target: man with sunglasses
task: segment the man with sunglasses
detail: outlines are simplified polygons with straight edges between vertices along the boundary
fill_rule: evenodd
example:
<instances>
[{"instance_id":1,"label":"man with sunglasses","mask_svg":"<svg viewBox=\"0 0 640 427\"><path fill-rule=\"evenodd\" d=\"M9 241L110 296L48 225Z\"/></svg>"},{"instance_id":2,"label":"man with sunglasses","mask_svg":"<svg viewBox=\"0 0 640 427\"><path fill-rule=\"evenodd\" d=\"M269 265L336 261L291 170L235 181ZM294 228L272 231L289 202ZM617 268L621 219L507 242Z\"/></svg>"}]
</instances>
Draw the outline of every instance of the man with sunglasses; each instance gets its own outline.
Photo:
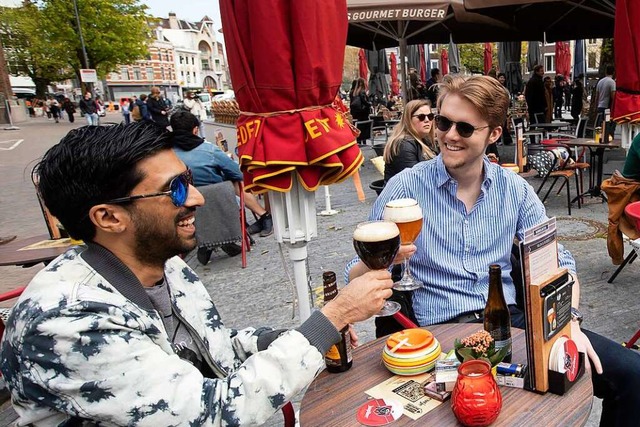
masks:
<instances>
[{"instance_id":1,"label":"man with sunglasses","mask_svg":"<svg viewBox=\"0 0 640 427\"><path fill-rule=\"evenodd\" d=\"M489 162L484 154L486 147L500 138L509 103L508 94L498 81L485 75L466 79L461 77L446 78L440 92L435 123L440 153L435 159L421 163L398 174L388 182L372 208L370 219L381 219L384 207L388 201L403 198L415 198L425 212L422 232L414 245L401 246L395 262L399 263L409 255L412 274L426 286L414 291L412 304L415 316L421 326L443 323L481 322L488 292L488 265L498 264L502 267L504 295L511 313L512 326L524 328L524 316L516 301L516 292L511 273L511 250L514 237L522 239L525 230L546 220L545 208L531 186L520 176ZM579 349L587 354L591 363L594 394L603 399L601 426L636 426L640 415L640 355L610 340L580 328L581 316L579 309L580 286L576 278L573 288L571 334ZM562 245L558 245L559 264L569 269L575 278L576 265L572 255ZM346 273L351 281L368 270L363 263L355 259L347 265Z\"/></svg>"},{"instance_id":2,"label":"man with sunglasses","mask_svg":"<svg viewBox=\"0 0 640 427\"><path fill-rule=\"evenodd\" d=\"M192 183L191 173L171 149L170 134L149 122L105 127L83 127L72 131L46 153L38 166L39 189L48 208L59 219L72 237L86 241L87 247L76 247L54 260L33 279L16 304L8 320L2 347L2 372L10 390L19 425L109 425L168 426L172 425L231 426L262 424L287 401L304 389L324 366L324 355L340 338L338 331L352 322L364 320L378 311L391 293L392 281L388 272L376 272L341 291L337 297L293 331L252 328L234 331L225 327L207 291L193 270L178 256L196 247L194 217L204 200Z\"/></svg>"}]
</instances>

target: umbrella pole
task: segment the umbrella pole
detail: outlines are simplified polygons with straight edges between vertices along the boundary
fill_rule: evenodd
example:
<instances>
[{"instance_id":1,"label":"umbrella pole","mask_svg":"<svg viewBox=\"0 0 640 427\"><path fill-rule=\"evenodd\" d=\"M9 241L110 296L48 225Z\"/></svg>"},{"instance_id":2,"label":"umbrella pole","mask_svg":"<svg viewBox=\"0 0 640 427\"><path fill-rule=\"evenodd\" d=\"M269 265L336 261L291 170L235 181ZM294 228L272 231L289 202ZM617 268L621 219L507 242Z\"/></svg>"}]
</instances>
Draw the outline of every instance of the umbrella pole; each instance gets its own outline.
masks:
<instances>
[{"instance_id":1,"label":"umbrella pole","mask_svg":"<svg viewBox=\"0 0 640 427\"><path fill-rule=\"evenodd\" d=\"M405 104L409 101L407 89L406 72L406 51L407 49L406 40L403 36L399 41L399 45L400 67L401 77L400 79L402 96Z\"/></svg>"},{"instance_id":2,"label":"umbrella pole","mask_svg":"<svg viewBox=\"0 0 640 427\"><path fill-rule=\"evenodd\" d=\"M294 244L290 245L289 252L290 258L293 264L294 279L295 283L298 303L299 313L301 323L310 317L310 309L308 285L306 265L306 260L308 256L306 242L299 242Z\"/></svg>"},{"instance_id":3,"label":"umbrella pole","mask_svg":"<svg viewBox=\"0 0 640 427\"><path fill-rule=\"evenodd\" d=\"M324 188L325 208L326 209L322 211L321 210L320 215L325 216L331 216L336 214L339 212L336 210L332 209L331 204L331 197L330 193L329 186L323 186Z\"/></svg>"}]
</instances>

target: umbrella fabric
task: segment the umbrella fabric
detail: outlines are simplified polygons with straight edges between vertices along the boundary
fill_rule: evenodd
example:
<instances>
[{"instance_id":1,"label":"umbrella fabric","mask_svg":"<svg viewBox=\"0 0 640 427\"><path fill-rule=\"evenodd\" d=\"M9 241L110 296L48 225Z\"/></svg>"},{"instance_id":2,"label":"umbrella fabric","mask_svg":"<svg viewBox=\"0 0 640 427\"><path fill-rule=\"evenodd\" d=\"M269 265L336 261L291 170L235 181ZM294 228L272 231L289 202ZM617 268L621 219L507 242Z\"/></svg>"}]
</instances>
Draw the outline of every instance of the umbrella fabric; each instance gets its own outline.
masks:
<instances>
[{"instance_id":1,"label":"umbrella fabric","mask_svg":"<svg viewBox=\"0 0 640 427\"><path fill-rule=\"evenodd\" d=\"M427 66L426 62L424 45L419 45L420 65L420 76L421 80L423 83L427 81Z\"/></svg>"},{"instance_id":2,"label":"umbrella fabric","mask_svg":"<svg viewBox=\"0 0 640 427\"><path fill-rule=\"evenodd\" d=\"M498 53L497 51L498 63L499 71L503 73L507 72L506 71L506 55L507 55L505 50L506 46L505 43L498 43L497 45Z\"/></svg>"},{"instance_id":3,"label":"umbrella fabric","mask_svg":"<svg viewBox=\"0 0 640 427\"><path fill-rule=\"evenodd\" d=\"M488 42L484 44L484 74L487 75L491 69L492 67L492 47L491 43Z\"/></svg>"},{"instance_id":4,"label":"umbrella fabric","mask_svg":"<svg viewBox=\"0 0 640 427\"><path fill-rule=\"evenodd\" d=\"M419 49L417 45L411 45L407 47L407 51L406 55L408 68L415 68L416 70L420 70L420 56Z\"/></svg>"},{"instance_id":5,"label":"umbrella fabric","mask_svg":"<svg viewBox=\"0 0 640 427\"><path fill-rule=\"evenodd\" d=\"M528 41L527 58L527 67L530 72L537 65L542 65L542 57L540 45L540 41Z\"/></svg>"},{"instance_id":6,"label":"umbrella fabric","mask_svg":"<svg viewBox=\"0 0 640 427\"><path fill-rule=\"evenodd\" d=\"M616 75L616 89L612 117L618 122L640 122L640 32L637 25L640 19L640 3L636 0L617 0L616 7L614 43Z\"/></svg>"},{"instance_id":7,"label":"umbrella fabric","mask_svg":"<svg viewBox=\"0 0 640 427\"><path fill-rule=\"evenodd\" d=\"M359 61L359 77L364 79L366 83L368 80L368 67L365 50L363 49L359 49L358 55Z\"/></svg>"},{"instance_id":8,"label":"umbrella fabric","mask_svg":"<svg viewBox=\"0 0 640 427\"><path fill-rule=\"evenodd\" d=\"M555 62L556 64L555 69L557 75L564 75L564 66L565 62L564 57L565 54L564 49L564 43L560 41L555 43Z\"/></svg>"},{"instance_id":9,"label":"umbrella fabric","mask_svg":"<svg viewBox=\"0 0 640 427\"><path fill-rule=\"evenodd\" d=\"M389 94L389 89L386 77L386 74L389 74L389 66L387 60L385 48L378 51L367 50L366 53L368 67L370 71L369 80L369 94L372 96L376 96L380 99L384 98Z\"/></svg>"},{"instance_id":10,"label":"umbrella fabric","mask_svg":"<svg viewBox=\"0 0 640 427\"><path fill-rule=\"evenodd\" d=\"M506 86L510 92L512 94L516 95L521 92L523 83L522 78L522 73L520 61L521 59L521 42L502 42L500 44L504 54L505 66L504 72L506 76Z\"/></svg>"},{"instance_id":11,"label":"umbrella fabric","mask_svg":"<svg viewBox=\"0 0 640 427\"><path fill-rule=\"evenodd\" d=\"M318 2L314 0L220 0L222 24L225 29L225 42L230 73L237 101L241 110L237 125L239 158L245 181L245 188L256 194L270 190L285 192L290 191L295 175L304 189L314 190L319 186L341 181L353 174L364 160L355 140L356 131L351 128L339 106L334 102L341 84L347 28L345 0Z\"/></svg>"},{"instance_id":12,"label":"umbrella fabric","mask_svg":"<svg viewBox=\"0 0 640 427\"><path fill-rule=\"evenodd\" d=\"M569 78L571 73L571 53L570 46L569 42L564 42L564 47L563 45L564 53L564 61L563 68L565 80Z\"/></svg>"},{"instance_id":13,"label":"umbrella fabric","mask_svg":"<svg viewBox=\"0 0 640 427\"><path fill-rule=\"evenodd\" d=\"M461 65L459 51L456 43L453 42L453 38L451 38L449 44L448 55L450 72L453 74L458 74L461 70Z\"/></svg>"},{"instance_id":14,"label":"umbrella fabric","mask_svg":"<svg viewBox=\"0 0 640 427\"><path fill-rule=\"evenodd\" d=\"M585 59L586 61L585 50L585 40L576 40L574 47L574 57L573 78L574 80L578 78L581 74L586 76L586 66Z\"/></svg>"},{"instance_id":15,"label":"umbrella fabric","mask_svg":"<svg viewBox=\"0 0 640 427\"><path fill-rule=\"evenodd\" d=\"M391 51L390 58L390 63L391 63L390 67L391 87L391 94L395 96L399 95L400 91L398 77L398 71L397 66L398 68L397 59L395 53Z\"/></svg>"},{"instance_id":16,"label":"umbrella fabric","mask_svg":"<svg viewBox=\"0 0 640 427\"><path fill-rule=\"evenodd\" d=\"M441 52L441 72L442 76L443 76L449 73L449 62L447 50L443 48Z\"/></svg>"}]
</instances>

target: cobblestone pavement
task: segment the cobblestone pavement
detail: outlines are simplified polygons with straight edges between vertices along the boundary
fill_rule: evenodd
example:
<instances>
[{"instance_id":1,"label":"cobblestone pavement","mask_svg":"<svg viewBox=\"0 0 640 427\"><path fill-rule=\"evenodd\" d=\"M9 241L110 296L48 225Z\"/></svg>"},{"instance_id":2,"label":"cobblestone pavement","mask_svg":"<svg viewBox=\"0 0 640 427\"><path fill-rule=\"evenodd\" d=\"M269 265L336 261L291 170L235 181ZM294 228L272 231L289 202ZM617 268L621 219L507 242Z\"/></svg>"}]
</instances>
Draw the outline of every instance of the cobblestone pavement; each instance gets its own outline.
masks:
<instances>
[{"instance_id":1,"label":"cobblestone pavement","mask_svg":"<svg viewBox=\"0 0 640 427\"><path fill-rule=\"evenodd\" d=\"M615 269L606 253L606 240L607 206L598 199L587 199L582 209L574 208L572 217L567 217L564 191L558 196L552 195L546 204L549 215L558 217L560 240L576 257L582 292L581 309L585 316L584 326L619 342L629 338L639 326L640 298L633 284L637 282L637 264L628 265L612 285L605 281ZM242 270L239 257L230 258L222 252L215 253L207 266L200 266L193 253L186 259L203 280L228 326L235 327L266 325L277 327L294 327L300 323L294 305L294 289L289 276L293 275L286 245L280 247L272 237L256 238L257 242L248 255L248 267ZM44 152L74 126L64 122L57 125L43 118L20 125L21 131L0 131L0 142L11 139L25 139L18 147L10 151L0 151L0 171L4 184L0 188L0 235L17 234L20 238L46 232L29 176L30 167ZM376 195L367 187L369 183L380 178L369 159L376 156L370 148L362 148L366 160L360 172L366 196L365 202L358 201L352 179L330 187L332 207L340 212L333 216L318 216L318 237L308 243L310 287L321 287L321 273L331 269L338 274L339 283L344 284L342 274L345 264L354 254L350 237L356 224L366 218ZM5 290L27 283L40 267L21 269L14 267L0 267L0 289ZM374 338L373 320L355 325L362 343ZM625 155L618 152L607 153L606 173L620 167ZM596 427L599 416L598 399L595 399L594 409L588 425ZM504 161L508 161L513 152L513 146L499 148ZM316 197L317 212L325 208L323 193L319 192ZM281 417L278 413L268 425L279 425ZM535 188L541 181L537 178L528 178ZM116 121L120 118L115 115L106 119ZM85 123L77 120L76 126Z\"/></svg>"}]
</instances>

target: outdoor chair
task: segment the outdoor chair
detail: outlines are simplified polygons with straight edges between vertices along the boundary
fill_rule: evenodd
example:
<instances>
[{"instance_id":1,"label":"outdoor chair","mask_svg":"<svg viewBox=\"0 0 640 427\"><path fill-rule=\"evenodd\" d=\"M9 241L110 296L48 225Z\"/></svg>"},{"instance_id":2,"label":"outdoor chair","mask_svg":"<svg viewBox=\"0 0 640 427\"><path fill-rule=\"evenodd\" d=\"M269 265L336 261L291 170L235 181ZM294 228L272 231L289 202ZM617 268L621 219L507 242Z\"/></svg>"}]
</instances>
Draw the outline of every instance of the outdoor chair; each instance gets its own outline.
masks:
<instances>
[{"instance_id":1,"label":"outdoor chair","mask_svg":"<svg viewBox=\"0 0 640 427\"><path fill-rule=\"evenodd\" d=\"M559 189L558 194L566 184L568 215L571 215L571 193L570 178L575 177L576 183L577 195L581 195L582 189L579 174L580 170L573 166L577 163L570 156L571 151L568 147L560 144L554 145L530 145L528 148L529 160L532 167L538 171L539 176L542 176L543 180L536 192L539 195L547 181L552 177L553 181L542 199L543 204L545 202L558 180L563 178L563 186ZM581 198L577 196L578 208L581 208ZM565 148L567 158L564 158L564 152L561 148Z\"/></svg>"},{"instance_id":2,"label":"outdoor chair","mask_svg":"<svg viewBox=\"0 0 640 427\"><path fill-rule=\"evenodd\" d=\"M640 253L640 239L630 240L629 239L632 249L629 254L608 280L607 283L612 283L625 266L632 263L637 258ZM628 204L624 211L627 218L634 223L635 229L640 233L640 201L639 201Z\"/></svg>"}]
</instances>

